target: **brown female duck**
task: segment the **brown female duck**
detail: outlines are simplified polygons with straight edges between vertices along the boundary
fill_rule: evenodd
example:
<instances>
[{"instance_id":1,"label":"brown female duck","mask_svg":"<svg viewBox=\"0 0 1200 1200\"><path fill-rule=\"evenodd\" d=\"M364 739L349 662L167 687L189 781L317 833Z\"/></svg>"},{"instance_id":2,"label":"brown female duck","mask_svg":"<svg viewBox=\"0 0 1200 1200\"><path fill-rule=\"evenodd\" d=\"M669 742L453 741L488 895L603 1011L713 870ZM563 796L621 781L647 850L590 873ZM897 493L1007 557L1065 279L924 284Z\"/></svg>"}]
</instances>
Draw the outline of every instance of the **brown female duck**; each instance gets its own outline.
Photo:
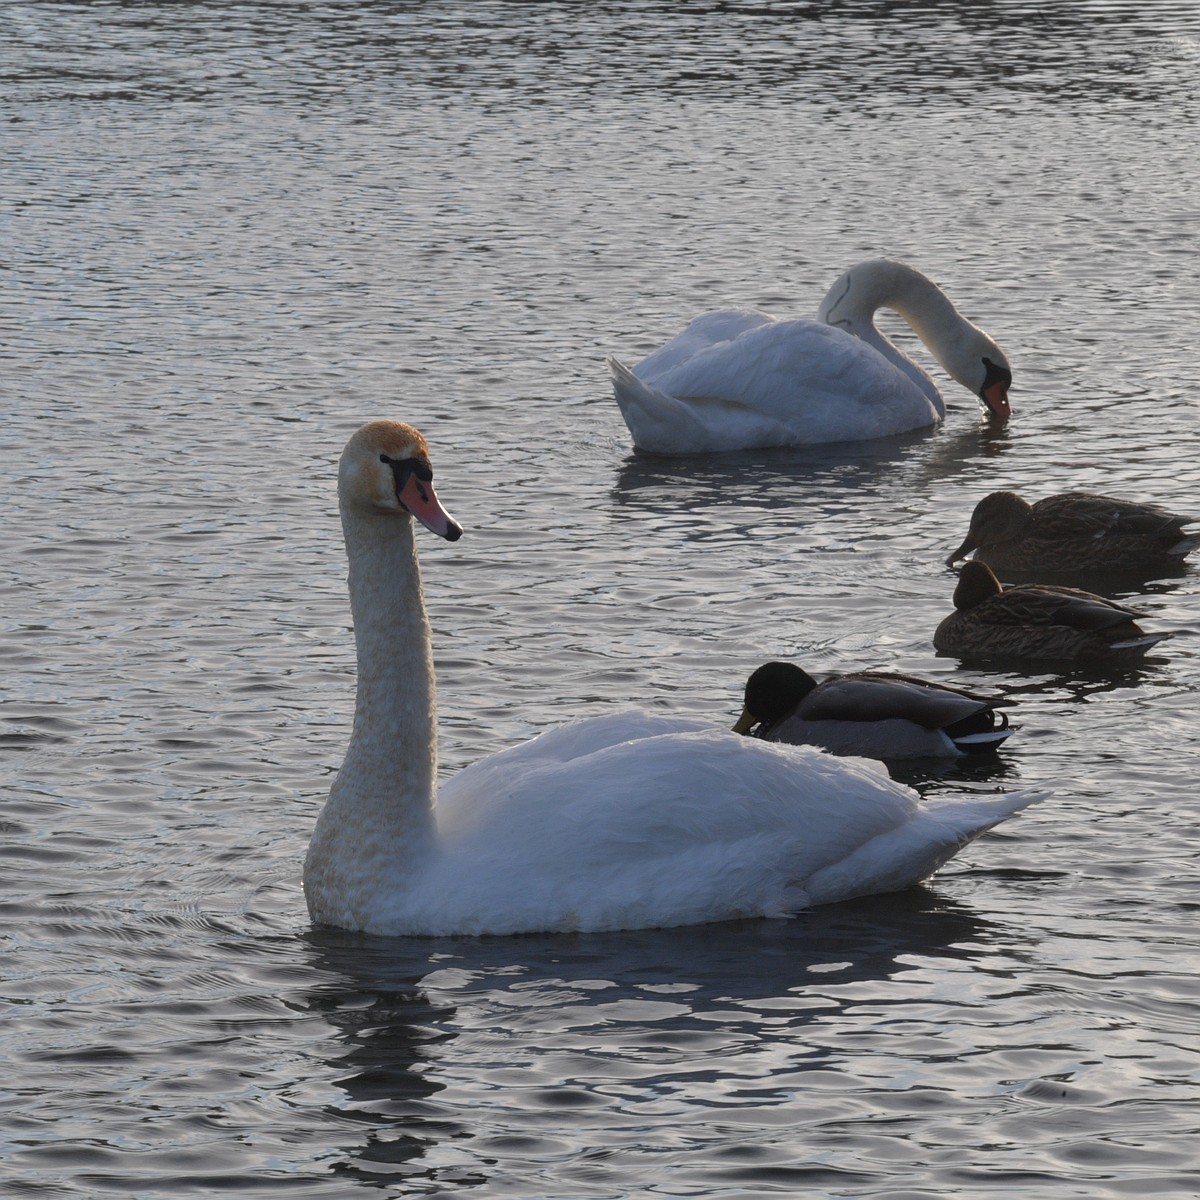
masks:
<instances>
[{"instance_id":1,"label":"brown female duck","mask_svg":"<svg viewBox=\"0 0 1200 1200\"><path fill-rule=\"evenodd\" d=\"M1024 584L1003 588L988 565L975 559L964 564L954 594L955 611L938 624L933 640L936 649L963 657L1006 657L1115 663L1136 661L1167 634L1147 634L1133 619L1143 615L1094 594L1072 588L1038 584Z\"/></svg>"},{"instance_id":2,"label":"brown female duck","mask_svg":"<svg viewBox=\"0 0 1200 1200\"><path fill-rule=\"evenodd\" d=\"M995 708L1002 700L900 674L867 672L831 676L819 683L798 666L782 662L768 662L753 672L745 685L744 711L733 730L776 742L818 746L834 754L890 759L959 757L965 753L995 748L1013 732L1006 715Z\"/></svg>"},{"instance_id":3,"label":"brown female duck","mask_svg":"<svg viewBox=\"0 0 1200 1200\"><path fill-rule=\"evenodd\" d=\"M1186 555L1200 544L1200 533L1185 533L1183 529L1195 519L1179 515L1158 506L1084 492L1059 493L1030 504L1012 491L996 491L982 498L974 509L966 538L946 562L950 566L973 550L975 558L1000 571L1077 571L1136 572L1178 568Z\"/></svg>"}]
</instances>

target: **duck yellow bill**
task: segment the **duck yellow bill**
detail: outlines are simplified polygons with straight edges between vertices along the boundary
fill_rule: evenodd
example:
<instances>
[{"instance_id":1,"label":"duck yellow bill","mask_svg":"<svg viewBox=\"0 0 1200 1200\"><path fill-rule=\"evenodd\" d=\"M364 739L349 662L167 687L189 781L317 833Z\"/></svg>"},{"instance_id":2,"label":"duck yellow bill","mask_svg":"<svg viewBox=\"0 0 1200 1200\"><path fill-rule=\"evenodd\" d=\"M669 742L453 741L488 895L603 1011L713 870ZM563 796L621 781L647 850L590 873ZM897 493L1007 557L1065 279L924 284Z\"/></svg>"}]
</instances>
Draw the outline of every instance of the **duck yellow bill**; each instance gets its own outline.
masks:
<instances>
[{"instance_id":1,"label":"duck yellow bill","mask_svg":"<svg viewBox=\"0 0 1200 1200\"><path fill-rule=\"evenodd\" d=\"M976 549L978 544L973 536L969 534L956 551L945 560L945 565L949 567L954 567L955 563L961 559L965 558L972 550Z\"/></svg>"},{"instance_id":2,"label":"duck yellow bill","mask_svg":"<svg viewBox=\"0 0 1200 1200\"><path fill-rule=\"evenodd\" d=\"M734 733L741 734L747 734L756 723L756 719L748 709L744 709L738 720L732 728Z\"/></svg>"}]
</instances>

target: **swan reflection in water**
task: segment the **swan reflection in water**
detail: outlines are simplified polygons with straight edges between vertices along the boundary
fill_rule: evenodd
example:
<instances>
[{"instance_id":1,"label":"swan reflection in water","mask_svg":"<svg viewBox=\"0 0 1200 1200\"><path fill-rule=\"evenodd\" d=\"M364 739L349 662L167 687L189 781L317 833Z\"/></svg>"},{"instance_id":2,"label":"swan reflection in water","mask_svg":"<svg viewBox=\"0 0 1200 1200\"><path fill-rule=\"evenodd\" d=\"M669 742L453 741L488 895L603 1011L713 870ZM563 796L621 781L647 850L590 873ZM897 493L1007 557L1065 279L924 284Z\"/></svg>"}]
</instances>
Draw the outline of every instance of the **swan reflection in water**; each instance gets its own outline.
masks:
<instances>
[{"instance_id":1,"label":"swan reflection in water","mask_svg":"<svg viewBox=\"0 0 1200 1200\"><path fill-rule=\"evenodd\" d=\"M307 936L318 982L302 1001L337 1032L329 1068L341 1098L325 1107L346 1134L332 1172L367 1182L419 1180L449 1184L483 1183L515 1132L527 1129L528 1154L537 1155L542 1130L560 1146L564 1129L544 1123L558 1096L583 1091L586 1112L603 1114L636 1090L688 1102L699 1071L735 1089L770 1063L782 1086L795 1087L796 1072L844 1069L843 1057L804 1032L807 1026L834 1022L869 997L872 1008L910 1004L913 995L889 985L909 973L963 971L1012 937L1003 927L922 887L806 912L786 921L754 920L672 930L505 938L387 939L323 929Z\"/></svg>"}]
</instances>

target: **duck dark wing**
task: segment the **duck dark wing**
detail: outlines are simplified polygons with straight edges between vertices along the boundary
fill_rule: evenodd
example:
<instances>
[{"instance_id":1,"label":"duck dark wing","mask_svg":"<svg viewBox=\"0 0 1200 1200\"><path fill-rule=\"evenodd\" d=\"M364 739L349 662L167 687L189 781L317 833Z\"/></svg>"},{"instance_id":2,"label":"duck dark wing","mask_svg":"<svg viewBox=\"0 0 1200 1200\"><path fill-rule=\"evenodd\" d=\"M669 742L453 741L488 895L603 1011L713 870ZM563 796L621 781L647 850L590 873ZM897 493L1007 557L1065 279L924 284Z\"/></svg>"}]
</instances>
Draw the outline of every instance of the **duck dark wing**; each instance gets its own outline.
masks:
<instances>
[{"instance_id":1,"label":"duck dark wing","mask_svg":"<svg viewBox=\"0 0 1200 1200\"><path fill-rule=\"evenodd\" d=\"M1133 536L1159 539L1169 543L1179 537L1184 527L1192 523L1194 518L1175 514L1160 506L1087 493L1065 493L1041 500L1031 507L1039 537Z\"/></svg>"},{"instance_id":2,"label":"duck dark wing","mask_svg":"<svg viewBox=\"0 0 1200 1200\"><path fill-rule=\"evenodd\" d=\"M994 704L994 700L906 676L881 673L863 673L836 677L825 681L808 694L795 711L796 715L808 720L869 722L896 719L907 720L931 729L941 728L989 708Z\"/></svg>"},{"instance_id":3,"label":"duck dark wing","mask_svg":"<svg viewBox=\"0 0 1200 1200\"><path fill-rule=\"evenodd\" d=\"M1083 631L1094 631L1127 623L1143 615L1098 596L1072 588L1038 584L1014 585L977 606L971 613L976 622L990 626L1036 626L1059 625Z\"/></svg>"},{"instance_id":4,"label":"duck dark wing","mask_svg":"<svg viewBox=\"0 0 1200 1200\"><path fill-rule=\"evenodd\" d=\"M1097 631L1130 623L1142 614L1093 594L1069 588L1057 588L1045 586L1031 586L1030 590L1043 593L1043 602L1049 614L1049 623L1066 626L1082 631Z\"/></svg>"}]
</instances>

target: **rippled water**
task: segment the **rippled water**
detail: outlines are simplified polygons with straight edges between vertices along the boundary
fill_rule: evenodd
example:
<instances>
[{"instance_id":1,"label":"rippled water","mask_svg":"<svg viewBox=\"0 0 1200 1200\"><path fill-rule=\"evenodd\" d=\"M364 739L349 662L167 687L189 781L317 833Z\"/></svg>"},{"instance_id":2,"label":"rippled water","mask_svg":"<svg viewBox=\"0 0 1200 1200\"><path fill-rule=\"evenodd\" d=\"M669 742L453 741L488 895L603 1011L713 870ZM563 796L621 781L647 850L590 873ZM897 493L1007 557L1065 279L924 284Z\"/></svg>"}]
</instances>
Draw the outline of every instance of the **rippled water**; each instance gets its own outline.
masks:
<instances>
[{"instance_id":1,"label":"rippled water","mask_svg":"<svg viewBox=\"0 0 1200 1200\"><path fill-rule=\"evenodd\" d=\"M1145 668L1124 674L966 669L930 647L954 583L942 565L978 496L1001 485L1035 495L1078 485L1195 509L1196 139L1200 29L1148 6L993 4L141 4L112 2L0 7L4 147L0 374L5 520L0 524L4 1131L0 1161L5 1196L394 1195L829 1197L1195 1195L1198 1112L1196 570L1124 591L1175 636ZM926 888L772 922L617 935L394 943L309 930L298 863L348 733L354 675L332 468L347 433L374 415L411 419L431 438L442 497L469 531L459 544L421 543L439 670L444 772L561 720L630 704L732 722L746 672L766 657L793 656L817 671L888 665L1010 692L1023 728L992 767L914 777L921 788L1055 787L1056 798L975 845ZM602 367L608 351L636 360L702 309L733 303L807 316L845 265L881 253L914 261L1004 346L1016 368L1015 419L996 434L954 388L944 429L879 445L671 461L632 455Z\"/></svg>"}]
</instances>

